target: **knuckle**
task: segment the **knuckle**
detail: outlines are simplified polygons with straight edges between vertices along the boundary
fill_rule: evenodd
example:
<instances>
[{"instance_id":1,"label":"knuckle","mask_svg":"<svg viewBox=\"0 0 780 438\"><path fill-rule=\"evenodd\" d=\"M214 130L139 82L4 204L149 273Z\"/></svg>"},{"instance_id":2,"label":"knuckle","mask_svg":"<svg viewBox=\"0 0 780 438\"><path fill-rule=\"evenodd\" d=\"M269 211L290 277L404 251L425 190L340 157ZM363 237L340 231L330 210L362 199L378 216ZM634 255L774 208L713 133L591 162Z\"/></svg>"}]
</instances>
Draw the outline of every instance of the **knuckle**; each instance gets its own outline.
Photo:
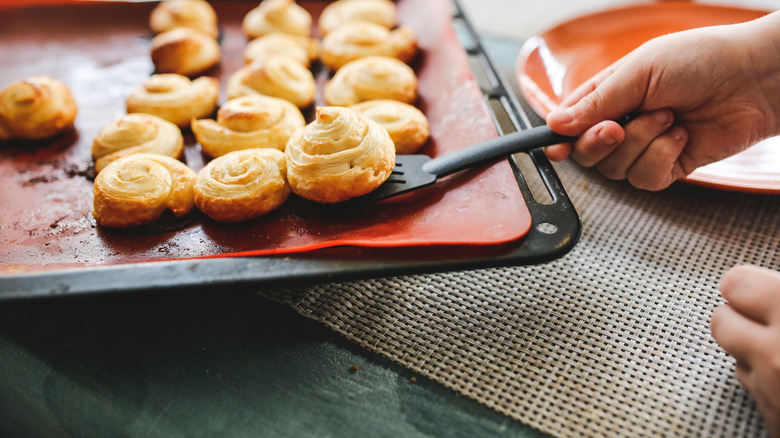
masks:
<instances>
[{"instance_id":1,"label":"knuckle","mask_svg":"<svg viewBox=\"0 0 780 438\"><path fill-rule=\"evenodd\" d=\"M603 176L611 180L621 180L626 179L626 173L613 166L603 162L596 165L596 167Z\"/></svg>"},{"instance_id":2,"label":"knuckle","mask_svg":"<svg viewBox=\"0 0 780 438\"><path fill-rule=\"evenodd\" d=\"M627 178L630 184L635 187L639 189L650 191L658 191L667 188L670 184L667 180L662 177L648 177L643 175L641 176L635 176L632 174L630 172Z\"/></svg>"}]
</instances>

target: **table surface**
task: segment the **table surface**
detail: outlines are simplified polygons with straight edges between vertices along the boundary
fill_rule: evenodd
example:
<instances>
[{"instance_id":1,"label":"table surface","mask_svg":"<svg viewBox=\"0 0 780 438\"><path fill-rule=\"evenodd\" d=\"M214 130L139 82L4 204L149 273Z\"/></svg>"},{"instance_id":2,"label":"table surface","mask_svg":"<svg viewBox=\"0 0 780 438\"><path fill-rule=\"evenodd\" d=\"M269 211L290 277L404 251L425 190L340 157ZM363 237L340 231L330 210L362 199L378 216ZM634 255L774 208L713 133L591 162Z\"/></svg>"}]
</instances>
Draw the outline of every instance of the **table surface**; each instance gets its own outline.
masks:
<instances>
[{"instance_id":1,"label":"table surface","mask_svg":"<svg viewBox=\"0 0 780 438\"><path fill-rule=\"evenodd\" d=\"M330 437L374 436L523 437L543 436L527 427L374 354L369 353L311 319L304 318L289 307L276 304L247 291L215 291L196 294L37 302L3 303L0 314L0 437L255 437L259 436Z\"/></svg>"},{"instance_id":2,"label":"table surface","mask_svg":"<svg viewBox=\"0 0 780 438\"><path fill-rule=\"evenodd\" d=\"M112 297L6 302L0 308L0 436L90 437L123 436L165 437L256 436L364 436L533 437L545 435L363 348L290 308L270 301L249 290L215 290L195 293L145 294ZM522 40L561 20L594 10L626 3L622 1L581 2L554 0L536 6L512 0L461 0L466 11L485 38L485 46L502 71L509 73Z\"/></svg>"}]
</instances>

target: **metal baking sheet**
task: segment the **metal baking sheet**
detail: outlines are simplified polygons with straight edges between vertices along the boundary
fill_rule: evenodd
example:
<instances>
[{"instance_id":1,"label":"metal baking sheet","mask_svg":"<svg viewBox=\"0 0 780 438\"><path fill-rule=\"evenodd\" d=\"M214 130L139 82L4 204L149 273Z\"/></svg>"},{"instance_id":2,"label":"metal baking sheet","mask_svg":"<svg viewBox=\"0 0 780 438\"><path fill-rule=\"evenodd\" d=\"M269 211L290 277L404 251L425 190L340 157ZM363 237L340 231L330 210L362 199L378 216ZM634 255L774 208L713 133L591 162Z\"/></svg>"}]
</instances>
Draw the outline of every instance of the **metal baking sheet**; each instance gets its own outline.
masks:
<instances>
[{"instance_id":1,"label":"metal baking sheet","mask_svg":"<svg viewBox=\"0 0 780 438\"><path fill-rule=\"evenodd\" d=\"M520 214L530 214L531 227L520 238L488 244L440 244L423 241L417 243L369 245L329 245L248 257L249 250L238 251L223 239L178 241L174 246L165 237L190 225L175 222L160 225L156 228L117 233L95 227L90 218L80 219L83 226L73 235L77 246L80 232L84 243L91 238L98 239L116 254L106 254L105 260L79 260L79 251L73 253L73 261L43 264L33 244L29 252L9 263L7 256L0 274L0 299L108 292L188 288L230 284L260 287L264 285L315 282L518 264L541 263L562 256L574 246L581 232L579 219L552 167L541 152L530 153L532 171L542 178L548 201L537 202L522 173L515 158L507 160L508 177L517 188ZM500 133L529 126L526 117L487 57L473 29L457 4L453 4L452 15L445 15L446 31L458 36L457 44L474 75L467 78L479 86L486 113L473 123L483 128L469 130L482 136L485 123ZM47 174L35 173L36 169L20 169L30 173L28 179L14 179L25 184L61 184L77 179L82 189L70 191L66 196L78 197L78 202L92 202L87 189L88 172L78 166L57 166L56 159L46 160L77 140L65 136L33 150L37 165L50 166L56 172ZM84 32L83 38L129 39L140 46L148 42L148 35L140 34L137 26L112 26L110 17L99 26ZM128 16L146 17L151 4L113 4L106 9L118 23L129 23ZM57 236L60 228L74 230L74 223L41 221L29 234ZM149 65L127 65L127 53L103 53L98 59L117 56L117 79L126 78L127 69L138 68L142 73ZM57 62L56 53L45 53L46 44L42 44L42 51L30 54L38 62ZM234 241L248 240L247 228L239 226L227 233ZM215 8L247 9L246 2L215 2ZM96 98L115 102L121 96L103 95L95 88ZM234 29L223 27L223 40L237 37ZM67 200L44 197L41 201L66 206ZM188 252L188 248L200 248L209 247L207 254ZM194 152L188 152L187 161L203 160ZM316 14L322 4L311 1L308 5ZM6 156L28 152L4 148ZM223 62L221 68L230 71L238 66ZM56 9L70 6L47 7L43 10L56 14ZM57 242L38 238L43 247ZM95 62L85 54L84 63ZM89 123L89 113L80 117ZM99 123L85 129L100 129Z\"/></svg>"}]
</instances>

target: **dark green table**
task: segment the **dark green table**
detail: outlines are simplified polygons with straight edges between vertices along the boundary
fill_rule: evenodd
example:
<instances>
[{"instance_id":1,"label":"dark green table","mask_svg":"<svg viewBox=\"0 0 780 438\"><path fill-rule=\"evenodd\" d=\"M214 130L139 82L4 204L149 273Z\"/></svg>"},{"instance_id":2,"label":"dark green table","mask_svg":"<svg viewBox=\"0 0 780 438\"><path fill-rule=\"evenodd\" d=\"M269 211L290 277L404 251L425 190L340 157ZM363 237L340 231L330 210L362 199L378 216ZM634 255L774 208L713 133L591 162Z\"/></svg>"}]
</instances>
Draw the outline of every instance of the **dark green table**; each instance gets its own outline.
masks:
<instances>
[{"instance_id":1,"label":"dark green table","mask_svg":"<svg viewBox=\"0 0 780 438\"><path fill-rule=\"evenodd\" d=\"M2 303L0 311L0 437L158 437L363 436L532 437L539 433L358 347L328 329L290 309L247 292L214 291L197 293L89 298L67 300Z\"/></svg>"}]
</instances>

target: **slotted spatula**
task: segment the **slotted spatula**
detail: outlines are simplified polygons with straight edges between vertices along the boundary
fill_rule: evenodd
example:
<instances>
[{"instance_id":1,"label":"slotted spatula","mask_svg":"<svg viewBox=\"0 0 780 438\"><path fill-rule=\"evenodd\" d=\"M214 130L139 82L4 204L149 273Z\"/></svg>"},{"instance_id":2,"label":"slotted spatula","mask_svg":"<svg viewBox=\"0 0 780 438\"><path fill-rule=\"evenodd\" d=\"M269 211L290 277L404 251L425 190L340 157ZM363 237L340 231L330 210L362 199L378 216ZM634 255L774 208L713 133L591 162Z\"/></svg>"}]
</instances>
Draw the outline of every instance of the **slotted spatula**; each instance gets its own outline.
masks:
<instances>
[{"instance_id":1,"label":"slotted spatula","mask_svg":"<svg viewBox=\"0 0 780 438\"><path fill-rule=\"evenodd\" d=\"M489 163L516 153L529 151L541 147L574 141L576 138L558 134L549 129L547 124L501 136L434 158L423 155L397 155L394 169L390 177L375 190L367 194L351 200L361 203L375 202L432 185L439 178L472 167ZM637 114L633 113L616 120L623 126L635 118Z\"/></svg>"},{"instance_id":2,"label":"slotted spatula","mask_svg":"<svg viewBox=\"0 0 780 438\"><path fill-rule=\"evenodd\" d=\"M536 148L573 141L574 138L554 133L544 124L538 127L519 131L498 137L434 158L423 155L397 155L395 167L391 175L383 184L373 191L353 200L360 202L374 202L432 185L439 178L472 167L492 162L515 153L529 151Z\"/></svg>"}]
</instances>

